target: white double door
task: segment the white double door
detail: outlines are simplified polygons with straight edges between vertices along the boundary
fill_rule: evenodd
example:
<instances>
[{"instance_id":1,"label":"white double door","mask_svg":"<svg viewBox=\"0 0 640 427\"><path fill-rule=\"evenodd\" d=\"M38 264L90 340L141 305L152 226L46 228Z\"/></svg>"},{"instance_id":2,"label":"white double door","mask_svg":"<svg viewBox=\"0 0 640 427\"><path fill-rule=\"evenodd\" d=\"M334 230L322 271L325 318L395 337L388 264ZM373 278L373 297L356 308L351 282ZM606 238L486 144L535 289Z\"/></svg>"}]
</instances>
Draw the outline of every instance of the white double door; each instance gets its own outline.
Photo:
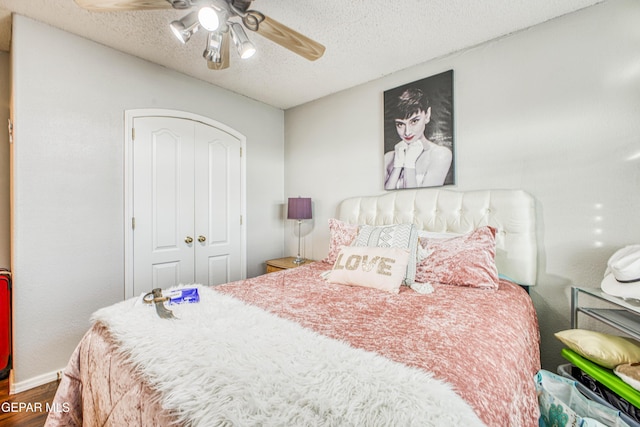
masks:
<instances>
[{"instance_id":1,"label":"white double door","mask_svg":"<svg viewBox=\"0 0 640 427\"><path fill-rule=\"evenodd\" d=\"M223 130L189 119L166 117L135 117L133 121L134 134L133 145L133 284L134 296L155 288L167 288L178 284L197 283L212 285L242 279L242 209L241 188L242 182L241 143L237 138Z\"/></svg>"}]
</instances>

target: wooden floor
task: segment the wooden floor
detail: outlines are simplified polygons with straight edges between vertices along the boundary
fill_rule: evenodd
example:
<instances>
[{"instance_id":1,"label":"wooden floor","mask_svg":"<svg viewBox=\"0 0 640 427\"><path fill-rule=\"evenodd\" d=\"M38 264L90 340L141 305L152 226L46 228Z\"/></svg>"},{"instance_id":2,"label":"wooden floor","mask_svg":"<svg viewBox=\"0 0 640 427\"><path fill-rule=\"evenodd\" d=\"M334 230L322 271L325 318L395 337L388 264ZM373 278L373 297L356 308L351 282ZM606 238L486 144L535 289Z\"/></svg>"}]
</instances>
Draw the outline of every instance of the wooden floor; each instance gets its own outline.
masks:
<instances>
[{"instance_id":1,"label":"wooden floor","mask_svg":"<svg viewBox=\"0 0 640 427\"><path fill-rule=\"evenodd\" d=\"M47 413L46 408L52 401L58 386L58 380L14 395L9 395L9 380L0 380L0 427L7 427L11 426L22 427L42 427L47 417Z\"/></svg>"}]
</instances>

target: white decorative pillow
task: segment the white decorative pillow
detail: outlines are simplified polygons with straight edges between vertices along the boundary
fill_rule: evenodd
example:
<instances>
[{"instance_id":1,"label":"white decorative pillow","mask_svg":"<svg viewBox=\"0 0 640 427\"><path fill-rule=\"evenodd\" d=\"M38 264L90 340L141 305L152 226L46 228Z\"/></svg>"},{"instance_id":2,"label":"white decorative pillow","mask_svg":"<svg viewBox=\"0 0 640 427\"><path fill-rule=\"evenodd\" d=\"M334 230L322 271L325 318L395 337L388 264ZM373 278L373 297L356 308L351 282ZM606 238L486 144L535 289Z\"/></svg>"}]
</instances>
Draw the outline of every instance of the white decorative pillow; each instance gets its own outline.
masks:
<instances>
[{"instance_id":1,"label":"white decorative pillow","mask_svg":"<svg viewBox=\"0 0 640 427\"><path fill-rule=\"evenodd\" d=\"M617 376L630 386L639 391L640 391L640 363L625 363L627 364L622 364L615 367L614 372Z\"/></svg>"},{"instance_id":2,"label":"white decorative pillow","mask_svg":"<svg viewBox=\"0 0 640 427\"><path fill-rule=\"evenodd\" d=\"M418 230L418 236L419 240L423 239L438 240L443 240L461 236L462 234L458 233L444 232L436 232L424 230Z\"/></svg>"},{"instance_id":3,"label":"white decorative pillow","mask_svg":"<svg viewBox=\"0 0 640 427\"><path fill-rule=\"evenodd\" d=\"M332 269L327 277L328 282L374 288L397 294L405 276L409 257L409 253L406 249L382 247L366 247L344 246L339 253Z\"/></svg>"},{"instance_id":4,"label":"white decorative pillow","mask_svg":"<svg viewBox=\"0 0 640 427\"><path fill-rule=\"evenodd\" d=\"M414 224L398 224L394 225L378 226L364 225L360 226L357 236L351 246L359 246L395 248L399 248L407 250L409 254L409 258L403 283L407 285L413 284L415 279L418 241L418 235L417 230Z\"/></svg>"}]
</instances>

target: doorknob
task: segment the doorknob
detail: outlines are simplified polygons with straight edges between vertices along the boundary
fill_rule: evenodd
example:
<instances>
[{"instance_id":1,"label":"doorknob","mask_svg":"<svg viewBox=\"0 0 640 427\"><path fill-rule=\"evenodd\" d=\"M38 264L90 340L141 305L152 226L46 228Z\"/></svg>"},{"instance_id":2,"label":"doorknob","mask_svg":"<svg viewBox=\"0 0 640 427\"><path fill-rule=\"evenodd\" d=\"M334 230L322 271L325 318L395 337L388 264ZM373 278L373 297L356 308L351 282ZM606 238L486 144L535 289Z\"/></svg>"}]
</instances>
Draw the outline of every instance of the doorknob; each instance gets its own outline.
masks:
<instances>
[{"instance_id":1,"label":"doorknob","mask_svg":"<svg viewBox=\"0 0 640 427\"><path fill-rule=\"evenodd\" d=\"M185 239L185 241L187 244L191 244L193 242L193 238L189 236L188 235Z\"/></svg>"},{"instance_id":2,"label":"doorknob","mask_svg":"<svg viewBox=\"0 0 640 427\"><path fill-rule=\"evenodd\" d=\"M206 241L206 237L202 235L201 234L198 238L198 240L200 243L204 243Z\"/></svg>"}]
</instances>

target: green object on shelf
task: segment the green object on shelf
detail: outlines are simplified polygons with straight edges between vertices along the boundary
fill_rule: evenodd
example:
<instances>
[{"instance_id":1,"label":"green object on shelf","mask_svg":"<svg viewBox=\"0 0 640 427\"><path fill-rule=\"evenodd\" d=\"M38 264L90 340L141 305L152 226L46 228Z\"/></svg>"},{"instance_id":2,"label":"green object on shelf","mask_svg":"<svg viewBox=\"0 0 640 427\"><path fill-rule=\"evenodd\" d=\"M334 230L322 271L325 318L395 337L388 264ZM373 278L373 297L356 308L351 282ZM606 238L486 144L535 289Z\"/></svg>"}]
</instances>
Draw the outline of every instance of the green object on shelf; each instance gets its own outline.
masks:
<instances>
[{"instance_id":1,"label":"green object on shelf","mask_svg":"<svg viewBox=\"0 0 640 427\"><path fill-rule=\"evenodd\" d=\"M640 392L635 389L620 379L611 369L605 368L583 357L569 348L563 348L561 352L563 357L587 374L636 407L640 409Z\"/></svg>"}]
</instances>

